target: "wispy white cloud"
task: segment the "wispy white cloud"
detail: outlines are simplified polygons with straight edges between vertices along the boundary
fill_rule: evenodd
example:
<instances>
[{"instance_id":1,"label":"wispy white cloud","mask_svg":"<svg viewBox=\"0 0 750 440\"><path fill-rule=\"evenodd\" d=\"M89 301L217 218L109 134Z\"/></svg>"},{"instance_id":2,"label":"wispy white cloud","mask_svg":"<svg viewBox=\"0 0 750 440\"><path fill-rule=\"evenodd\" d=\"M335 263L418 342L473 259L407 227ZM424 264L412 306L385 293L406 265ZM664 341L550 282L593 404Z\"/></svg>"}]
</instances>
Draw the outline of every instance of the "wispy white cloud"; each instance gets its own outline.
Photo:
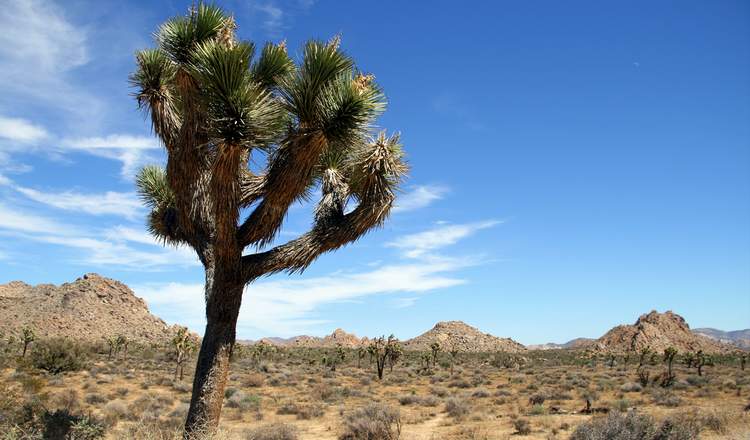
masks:
<instances>
[{"instance_id":1,"label":"wispy white cloud","mask_svg":"<svg viewBox=\"0 0 750 440\"><path fill-rule=\"evenodd\" d=\"M122 163L121 174L124 178L132 178L141 166L158 161L158 154L161 148L159 141L155 137L123 134L111 134L106 136L57 139L42 126L27 120L18 118L9 118L0 116L0 139L6 139L6 143L0 143L0 163L6 171L12 164L18 171L18 167L11 159L11 153L26 152L43 153L49 157L57 155L64 157L66 153L78 152L117 161Z\"/></svg>"},{"instance_id":2,"label":"wispy white cloud","mask_svg":"<svg viewBox=\"0 0 750 440\"><path fill-rule=\"evenodd\" d=\"M492 227L500 223L497 219L479 222L451 225L441 225L435 228L425 231L413 234L402 236L388 243L387 246L401 249L406 257L411 258L417 258L426 256L429 253L438 249L454 244L460 240L471 235L480 230Z\"/></svg>"},{"instance_id":3,"label":"wispy white cloud","mask_svg":"<svg viewBox=\"0 0 750 440\"><path fill-rule=\"evenodd\" d=\"M266 3L259 3L254 5L254 9L255 9L265 16L262 24L264 29L270 36L277 36L283 29L285 24L284 21L284 11L274 3L268 2Z\"/></svg>"},{"instance_id":4,"label":"wispy white cloud","mask_svg":"<svg viewBox=\"0 0 750 440\"><path fill-rule=\"evenodd\" d=\"M61 146L66 150L79 151L98 156L122 162L121 176L128 178L134 176L140 166L157 160L155 154L159 151L160 145L156 138L151 137L115 134L102 137L94 137L66 139L61 142Z\"/></svg>"},{"instance_id":5,"label":"wispy white cloud","mask_svg":"<svg viewBox=\"0 0 750 440\"><path fill-rule=\"evenodd\" d=\"M298 0L295 2L283 2L283 8L277 0L251 0L249 3L251 11L258 15L261 21L261 27L268 36L276 38L280 36L283 31L290 27L297 15L305 12L314 6L316 0Z\"/></svg>"},{"instance_id":6,"label":"wispy white cloud","mask_svg":"<svg viewBox=\"0 0 750 440\"><path fill-rule=\"evenodd\" d=\"M0 138L16 142L24 143L37 142L46 138L49 136L46 129L27 120L20 118L12 118L0 116Z\"/></svg>"},{"instance_id":7,"label":"wispy white cloud","mask_svg":"<svg viewBox=\"0 0 750 440\"><path fill-rule=\"evenodd\" d=\"M70 71L87 63L90 57L87 46L87 36L84 28L69 21L63 10L52 1L30 0L7 0L0 9L0 29L4 29L0 36L0 91L7 97L27 100L31 98L79 114L95 115L98 111L98 103L97 99L72 86L67 75Z\"/></svg>"},{"instance_id":8,"label":"wispy white cloud","mask_svg":"<svg viewBox=\"0 0 750 440\"><path fill-rule=\"evenodd\" d=\"M175 267L196 266L198 262L194 254L186 248L163 248L154 240L148 242L135 234L118 234L110 230L101 230L95 231L60 222L53 219L26 212L0 204L0 234L30 241L56 245L81 251L80 256L74 258L73 263L99 267L110 266L143 270L160 270L166 267Z\"/></svg>"},{"instance_id":9,"label":"wispy white cloud","mask_svg":"<svg viewBox=\"0 0 750 440\"><path fill-rule=\"evenodd\" d=\"M113 215L125 217L131 219L135 218L142 213L142 204L134 193L126 193L110 191L102 193L84 193L72 191L57 191L45 192L35 189L18 185L8 178L0 174L0 186L7 186L22 194L31 200L59 209L95 215Z\"/></svg>"},{"instance_id":10,"label":"wispy white cloud","mask_svg":"<svg viewBox=\"0 0 750 440\"><path fill-rule=\"evenodd\" d=\"M420 185L412 188L407 192L397 197L396 204L392 211L395 213L420 209L428 206L435 201L442 199L448 191L447 187L435 185Z\"/></svg>"},{"instance_id":11,"label":"wispy white cloud","mask_svg":"<svg viewBox=\"0 0 750 440\"><path fill-rule=\"evenodd\" d=\"M76 232L51 220L31 214L9 208L0 203L0 230L28 233L40 233L61 234L74 233Z\"/></svg>"},{"instance_id":12,"label":"wispy white cloud","mask_svg":"<svg viewBox=\"0 0 750 440\"><path fill-rule=\"evenodd\" d=\"M75 26L66 20L63 11L55 6L53 2L30 0L9 0L0 11L0 23L5 31L0 36L0 57L12 59L19 63L33 63L35 67L47 70L61 69L65 70L85 64L89 59L85 45L85 34L80 27Z\"/></svg>"}]
</instances>

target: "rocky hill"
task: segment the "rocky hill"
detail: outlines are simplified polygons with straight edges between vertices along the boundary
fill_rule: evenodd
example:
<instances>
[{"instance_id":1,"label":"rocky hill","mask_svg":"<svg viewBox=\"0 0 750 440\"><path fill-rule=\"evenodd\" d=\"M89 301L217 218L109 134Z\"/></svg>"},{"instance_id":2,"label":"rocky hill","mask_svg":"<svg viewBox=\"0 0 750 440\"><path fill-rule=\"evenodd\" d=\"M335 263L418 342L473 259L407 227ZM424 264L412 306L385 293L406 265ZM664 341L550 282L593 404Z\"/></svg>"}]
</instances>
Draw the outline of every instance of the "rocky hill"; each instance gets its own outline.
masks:
<instances>
[{"instance_id":1,"label":"rocky hill","mask_svg":"<svg viewBox=\"0 0 750 440\"><path fill-rule=\"evenodd\" d=\"M432 343L438 342L443 350L447 351L454 347L463 352L492 352L496 351L517 352L527 350L523 345L509 338L501 338L485 333L460 321L438 322L431 330L405 342L404 347L408 350L429 350Z\"/></svg>"},{"instance_id":2,"label":"rocky hill","mask_svg":"<svg viewBox=\"0 0 750 440\"><path fill-rule=\"evenodd\" d=\"M693 332L727 344L733 345L741 349L750 350L750 329L731 331L723 331L711 328L699 328L697 329L693 329Z\"/></svg>"},{"instance_id":3,"label":"rocky hill","mask_svg":"<svg viewBox=\"0 0 750 440\"><path fill-rule=\"evenodd\" d=\"M123 283L96 274L90 273L72 282L56 286L52 284L42 284L34 286L18 281L0 285L0 331L6 334L16 333L26 325L34 330L38 337L62 336L92 342L101 342L109 336L122 335L131 340L146 343L165 341L173 335L174 330L163 321L150 313L145 302L139 298Z\"/></svg>"},{"instance_id":4,"label":"rocky hill","mask_svg":"<svg viewBox=\"0 0 750 440\"><path fill-rule=\"evenodd\" d=\"M674 347L680 351L695 351L700 350L711 353L725 352L731 350L730 346L703 336L693 333L683 317L670 311L663 313L653 311L640 317L633 325L621 325L613 328L594 343L593 348L598 350L622 352L629 351L639 351L646 346L655 351L661 351L670 346Z\"/></svg>"}]
</instances>

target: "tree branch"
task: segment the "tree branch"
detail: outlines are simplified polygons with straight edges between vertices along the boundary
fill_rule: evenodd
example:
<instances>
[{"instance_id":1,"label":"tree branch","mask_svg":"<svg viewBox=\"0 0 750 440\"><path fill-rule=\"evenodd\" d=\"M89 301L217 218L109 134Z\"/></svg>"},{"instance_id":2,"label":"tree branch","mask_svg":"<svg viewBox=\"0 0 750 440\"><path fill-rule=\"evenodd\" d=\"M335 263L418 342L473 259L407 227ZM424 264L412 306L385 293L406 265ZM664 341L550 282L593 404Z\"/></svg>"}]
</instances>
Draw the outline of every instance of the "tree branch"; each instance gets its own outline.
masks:
<instances>
[{"instance_id":1,"label":"tree branch","mask_svg":"<svg viewBox=\"0 0 750 440\"><path fill-rule=\"evenodd\" d=\"M241 248L252 244L265 245L272 241L282 224L289 206L303 194L313 181L314 173L320 157L328 144L325 138L319 131L308 134L298 134L283 143L272 159L268 172L263 180L262 187L260 191L262 200L252 213L247 217L240 227L237 234Z\"/></svg>"},{"instance_id":2,"label":"tree branch","mask_svg":"<svg viewBox=\"0 0 750 440\"><path fill-rule=\"evenodd\" d=\"M361 150L352 168L356 180L353 187L346 184L342 175L334 169L326 169L323 174L323 196L316 209L315 223L311 231L292 241L264 252L242 256L242 270L244 281L248 283L261 276L286 271L290 273L301 272L323 253L336 249L356 240L373 228L381 225L389 214L395 197L394 189L399 183L407 168L403 161L397 135L387 139L382 132L375 142ZM344 214L346 202L350 195L359 199L359 205L348 214Z\"/></svg>"},{"instance_id":3,"label":"tree branch","mask_svg":"<svg viewBox=\"0 0 750 440\"><path fill-rule=\"evenodd\" d=\"M317 257L326 252L336 249L356 240L365 234L371 229L382 224L389 214L394 198L392 194L387 194L382 197L364 201L353 211L348 214L343 214L335 221L335 215L325 215L326 220L324 225L317 222L311 231L294 240L265 252L242 256L242 266L244 281L248 283L261 276L286 271L290 273L301 272L311 264Z\"/></svg>"}]
</instances>

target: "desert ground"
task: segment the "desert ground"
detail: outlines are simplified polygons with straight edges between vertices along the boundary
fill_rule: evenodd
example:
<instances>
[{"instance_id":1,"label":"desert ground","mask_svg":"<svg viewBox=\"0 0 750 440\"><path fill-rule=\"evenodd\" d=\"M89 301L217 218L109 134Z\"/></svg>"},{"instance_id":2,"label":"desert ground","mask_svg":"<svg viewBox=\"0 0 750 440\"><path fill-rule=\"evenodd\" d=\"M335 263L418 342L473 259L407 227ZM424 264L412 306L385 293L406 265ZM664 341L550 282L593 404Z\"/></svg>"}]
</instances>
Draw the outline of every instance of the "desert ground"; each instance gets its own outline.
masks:
<instances>
[{"instance_id":1,"label":"desert ground","mask_svg":"<svg viewBox=\"0 0 750 440\"><path fill-rule=\"evenodd\" d=\"M378 380L374 361L368 354L352 349L278 348L263 344L260 348L246 345L238 349L232 362L221 421L219 439L400 439L417 440L450 439L535 439L600 438L580 427L593 419L601 424L627 423L616 417L637 416L641 422L668 433L662 439L750 439L750 369L743 369L737 356L716 357L698 373L695 367L688 368L679 353L674 363L674 382L664 387L655 378L663 377L666 367L661 356L653 355L639 369L637 356L610 356L570 350L529 351L519 354L495 353L452 353L406 352L392 366L386 365L383 380ZM79 435L59 438L154 439L178 439L190 399L194 358L186 359L183 379L175 377L176 363L172 351L158 347L133 347L110 356L106 346L82 348L82 353L64 356L85 359L80 363L45 361L73 367L55 374L38 367L45 365L32 344L26 357L19 356L18 347L5 347L0 378L0 431L4 432L2 439L57 438L47 433L56 424L79 426ZM370 436L362 435L362 424L369 426ZM585 412L587 396L592 414ZM640 384L646 371L651 379Z\"/></svg>"}]
</instances>

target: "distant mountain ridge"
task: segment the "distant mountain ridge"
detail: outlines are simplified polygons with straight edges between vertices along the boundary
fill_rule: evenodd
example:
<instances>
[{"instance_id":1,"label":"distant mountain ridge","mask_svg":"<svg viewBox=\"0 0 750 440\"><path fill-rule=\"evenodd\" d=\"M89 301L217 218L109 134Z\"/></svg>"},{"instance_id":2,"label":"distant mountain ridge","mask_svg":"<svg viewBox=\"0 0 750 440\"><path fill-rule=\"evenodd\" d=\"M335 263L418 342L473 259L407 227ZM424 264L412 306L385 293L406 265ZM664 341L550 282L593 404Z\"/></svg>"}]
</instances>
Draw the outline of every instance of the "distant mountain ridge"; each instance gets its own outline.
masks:
<instances>
[{"instance_id":1,"label":"distant mountain ridge","mask_svg":"<svg viewBox=\"0 0 750 440\"><path fill-rule=\"evenodd\" d=\"M726 331L710 328L698 328L693 330L693 332L721 342L733 345L739 348L746 349L750 349L750 329L731 331Z\"/></svg>"},{"instance_id":2,"label":"distant mountain ridge","mask_svg":"<svg viewBox=\"0 0 750 440\"><path fill-rule=\"evenodd\" d=\"M509 338L500 338L483 332L460 321L448 321L446 322L439 322L430 330L416 337L402 342L405 350L429 350L432 343L436 342L440 344L442 350L447 351L454 347L463 352L489 352L496 351L517 352L527 350L523 345ZM264 338L258 341L285 347L311 347L328 348L340 345L347 348L354 348L366 346L372 341L366 337L360 338L341 329L336 329L333 333L324 337L309 336L305 335L288 338Z\"/></svg>"},{"instance_id":3,"label":"distant mountain ridge","mask_svg":"<svg viewBox=\"0 0 750 440\"><path fill-rule=\"evenodd\" d=\"M528 345L526 349L533 350L544 350L567 349L575 349L584 347L589 345L593 343L596 339L584 338L577 338L562 344L554 343L539 344L533 345Z\"/></svg>"},{"instance_id":4,"label":"distant mountain ridge","mask_svg":"<svg viewBox=\"0 0 750 440\"><path fill-rule=\"evenodd\" d=\"M0 330L3 334L18 333L24 325L33 328L39 337L61 336L100 343L109 336L123 335L133 340L145 343L162 342L172 337L178 326L169 326L161 319L151 314L145 302L139 298L123 283L90 272L74 281L57 286L51 284L29 285L18 280L0 285ZM431 330L402 342L406 350L429 350L431 344L438 342L444 352L454 348L464 352L519 352L527 350L582 349L601 351L637 351L645 347L660 351L671 345L681 351L727 352L739 349L750 349L750 329L729 332L708 328L691 329L684 318L670 311L663 313L653 311L639 317L633 325L618 325L597 339L578 338L562 344L546 344L525 346L509 338L502 338L483 332L461 321L438 322ZM264 342L275 345L293 347L364 347L372 341L366 337L361 338L338 328L327 336L319 337L305 335L289 338L263 338Z\"/></svg>"}]
</instances>

